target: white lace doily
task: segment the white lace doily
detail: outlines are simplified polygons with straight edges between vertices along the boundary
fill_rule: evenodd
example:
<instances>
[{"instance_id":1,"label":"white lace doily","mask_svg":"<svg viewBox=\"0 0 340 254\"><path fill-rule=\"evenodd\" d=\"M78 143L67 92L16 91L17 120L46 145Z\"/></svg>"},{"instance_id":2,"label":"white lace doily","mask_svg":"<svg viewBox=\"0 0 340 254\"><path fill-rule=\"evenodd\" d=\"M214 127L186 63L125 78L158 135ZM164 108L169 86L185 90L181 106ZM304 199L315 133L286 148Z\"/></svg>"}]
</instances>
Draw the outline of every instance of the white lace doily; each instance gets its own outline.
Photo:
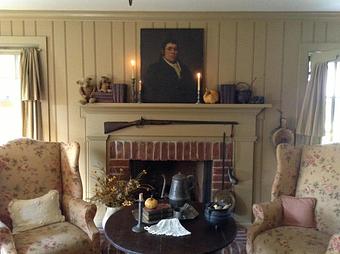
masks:
<instances>
[{"instance_id":1,"label":"white lace doily","mask_svg":"<svg viewBox=\"0 0 340 254\"><path fill-rule=\"evenodd\" d=\"M146 226L145 228L149 233L158 235L177 236L181 236L190 235L191 233L182 226L180 222L177 218L173 218L169 219L163 219L160 221L155 225L150 226Z\"/></svg>"}]
</instances>

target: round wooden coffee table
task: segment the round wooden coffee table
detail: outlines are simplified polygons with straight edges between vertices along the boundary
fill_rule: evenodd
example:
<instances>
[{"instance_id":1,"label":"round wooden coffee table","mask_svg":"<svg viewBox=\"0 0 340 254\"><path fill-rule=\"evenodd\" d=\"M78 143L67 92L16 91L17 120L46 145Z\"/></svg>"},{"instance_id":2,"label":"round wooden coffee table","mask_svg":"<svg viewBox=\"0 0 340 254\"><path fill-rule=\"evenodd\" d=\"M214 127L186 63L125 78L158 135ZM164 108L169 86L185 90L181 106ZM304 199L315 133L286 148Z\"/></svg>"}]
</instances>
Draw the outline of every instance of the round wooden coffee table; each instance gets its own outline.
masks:
<instances>
[{"instance_id":1,"label":"round wooden coffee table","mask_svg":"<svg viewBox=\"0 0 340 254\"><path fill-rule=\"evenodd\" d=\"M226 224L222 227L215 228L207 223L204 217L202 204L194 204L195 208L199 212L199 216L192 220L181 221L181 223L185 228L191 232L191 235L179 237L153 235L147 232L137 233L134 232L130 229L137 223L132 214L132 207L124 208L111 216L107 221L104 229L105 235L109 242L116 248L126 253L164 254L176 254L181 253L190 254L211 253L222 249L228 246L235 238L237 229L236 224L233 218L230 218Z\"/></svg>"}]
</instances>

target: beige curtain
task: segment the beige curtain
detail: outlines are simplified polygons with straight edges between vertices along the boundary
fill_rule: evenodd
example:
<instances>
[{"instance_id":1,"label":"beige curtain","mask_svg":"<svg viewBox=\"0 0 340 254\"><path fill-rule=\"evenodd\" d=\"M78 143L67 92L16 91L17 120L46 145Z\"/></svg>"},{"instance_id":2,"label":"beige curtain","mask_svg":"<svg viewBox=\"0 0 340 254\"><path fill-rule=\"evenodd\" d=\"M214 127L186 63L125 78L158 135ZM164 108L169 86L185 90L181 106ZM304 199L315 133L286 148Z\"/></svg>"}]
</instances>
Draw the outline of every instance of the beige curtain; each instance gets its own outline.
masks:
<instances>
[{"instance_id":1,"label":"beige curtain","mask_svg":"<svg viewBox=\"0 0 340 254\"><path fill-rule=\"evenodd\" d=\"M23 131L23 136L39 140L42 140L43 137L42 132L42 124L41 103L40 101L41 97L41 86L39 58L39 53L38 49L34 48L25 48L21 51L20 58L20 64L21 86L22 111Z\"/></svg>"},{"instance_id":2,"label":"beige curtain","mask_svg":"<svg viewBox=\"0 0 340 254\"><path fill-rule=\"evenodd\" d=\"M322 136L324 136L325 109L325 96L327 77L327 62L315 64L311 74L311 79L307 86L302 107L298 121L296 132L297 136L297 144L313 144L320 143Z\"/></svg>"}]
</instances>

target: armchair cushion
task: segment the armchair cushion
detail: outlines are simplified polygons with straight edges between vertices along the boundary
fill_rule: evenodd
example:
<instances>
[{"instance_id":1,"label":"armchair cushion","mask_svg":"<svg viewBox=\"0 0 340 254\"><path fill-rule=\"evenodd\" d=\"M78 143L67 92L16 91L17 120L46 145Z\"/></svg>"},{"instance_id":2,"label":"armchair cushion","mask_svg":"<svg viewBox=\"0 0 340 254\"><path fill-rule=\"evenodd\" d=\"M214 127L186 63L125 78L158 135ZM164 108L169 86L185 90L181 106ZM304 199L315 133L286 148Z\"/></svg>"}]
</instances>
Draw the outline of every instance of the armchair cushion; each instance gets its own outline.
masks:
<instances>
[{"instance_id":1,"label":"armchair cushion","mask_svg":"<svg viewBox=\"0 0 340 254\"><path fill-rule=\"evenodd\" d=\"M339 233L333 234L329 242L326 254L340 254L340 231Z\"/></svg>"},{"instance_id":2,"label":"armchair cushion","mask_svg":"<svg viewBox=\"0 0 340 254\"><path fill-rule=\"evenodd\" d=\"M316 203L316 198L299 198L288 196L283 195L281 196L283 211L283 217L282 224L288 226L298 226L310 228L315 228L316 226L314 215L314 211Z\"/></svg>"},{"instance_id":3,"label":"armchair cushion","mask_svg":"<svg viewBox=\"0 0 340 254\"><path fill-rule=\"evenodd\" d=\"M34 199L24 200L13 199L9 204L8 207L13 226L13 233L17 233L58 222L62 222L65 221L65 217L61 213L59 199L59 194L57 190L51 190L46 194L40 197Z\"/></svg>"},{"instance_id":4,"label":"armchair cushion","mask_svg":"<svg viewBox=\"0 0 340 254\"><path fill-rule=\"evenodd\" d=\"M283 226L268 230L257 236L254 242L254 253L269 254L275 253L276 254L298 253L301 254L318 254L325 253L327 248L328 242L331 236L326 233L321 232L314 229L308 228L289 226Z\"/></svg>"},{"instance_id":5,"label":"armchair cushion","mask_svg":"<svg viewBox=\"0 0 340 254\"><path fill-rule=\"evenodd\" d=\"M92 253L92 250L89 239L86 234L86 233L77 227L67 222L63 222L61 223L57 223L46 226L23 232L14 235L15 244L18 254L29 254L44 253L57 254L81 254L79 253L85 254Z\"/></svg>"},{"instance_id":6,"label":"armchair cushion","mask_svg":"<svg viewBox=\"0 0 340 254\"><path fill-rule=\"evenodd\" d=\"M267 202L253 205L253 212L255 219L254 223L247 231L247 253L253 253L253 242L256 237L263 232L267 230L272 229L281 225L282 221L282 205L280 199L277 199L271 202Z\"/></svg>"}]
</instances>

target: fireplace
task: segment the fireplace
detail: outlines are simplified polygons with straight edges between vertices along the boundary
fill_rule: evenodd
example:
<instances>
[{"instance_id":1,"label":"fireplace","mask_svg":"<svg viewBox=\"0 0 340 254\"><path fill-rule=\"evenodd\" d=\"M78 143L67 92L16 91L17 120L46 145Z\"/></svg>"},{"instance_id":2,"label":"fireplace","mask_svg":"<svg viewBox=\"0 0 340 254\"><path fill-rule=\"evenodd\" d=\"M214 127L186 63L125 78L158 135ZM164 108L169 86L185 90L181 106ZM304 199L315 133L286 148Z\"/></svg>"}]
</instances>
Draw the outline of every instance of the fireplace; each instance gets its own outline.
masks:
<instances>
[{"instance_id":1,"label":"fireplace","mask_svg":"<svg viewBox=\"0 0 340 254\"><path fill-rule=\"evenodd\" d=\"M195 141L194 142L170 141L126 141L107 138L107 174L115 174L123 169L124 178L134 177L143 169L147 170L147 174L144 178L144 182L152 185L155 189L154 193L156 197L160 198L162 194L163 180L163 175L166 181L165 190L166 195L169 191L172 176L179 172L186 175L193 175L194 180L191 195L193 201L206 202L210 201L212 196L215 191L221 188L222 178L222 163L223 159L222 148L223 142L217 142ZM230 166L232 157L232 143L226 143L225 156L225 167ZM227 181L227 175L225 175L225 181Z\"/></svg>"},{"instance_id":2,"label":"fireplace","mask_svg":"<svg viewBox=\"0 0 340 254\"><path fill-rule=\"evenodd\" d=\"M193 120L216 121L235 121L239 123L235 128L234 145L235 156L234 163L235 174L239 181L238 185L234 186L237 203L235 209L235 217L239 223L246 225L251 222L251 207L253 202L254 168L260 166L254 162L254 150L256 139L256 126L260 125L263 117L256 117L264 109L272 106L267 104L217 104L213 105L199 104L115 103L98 103L81 106L81 113L84 120L84 140L81 151L81 159L84 163L80 165L82 177L84 181L84 198L92 197L96 182L92 181L93 172L99 168L105 168L108 173L118 168L123 168L127 177L131 175L132 163L145 163L150 161L163 163L168 162L196 163L195 167L203 174L205 165L210 163L210 194L221 188L222 174L222 166L221 145L223 133L230 134L230 126L220 125L191 125L145 126L141 128L131 127L110 133L109 141L103 130L104 122L108 121L121 122L132 121L142 118L160 120ZM227 163L230 163L230 154L227 154Z\"/></svg>"}]
</instances>

